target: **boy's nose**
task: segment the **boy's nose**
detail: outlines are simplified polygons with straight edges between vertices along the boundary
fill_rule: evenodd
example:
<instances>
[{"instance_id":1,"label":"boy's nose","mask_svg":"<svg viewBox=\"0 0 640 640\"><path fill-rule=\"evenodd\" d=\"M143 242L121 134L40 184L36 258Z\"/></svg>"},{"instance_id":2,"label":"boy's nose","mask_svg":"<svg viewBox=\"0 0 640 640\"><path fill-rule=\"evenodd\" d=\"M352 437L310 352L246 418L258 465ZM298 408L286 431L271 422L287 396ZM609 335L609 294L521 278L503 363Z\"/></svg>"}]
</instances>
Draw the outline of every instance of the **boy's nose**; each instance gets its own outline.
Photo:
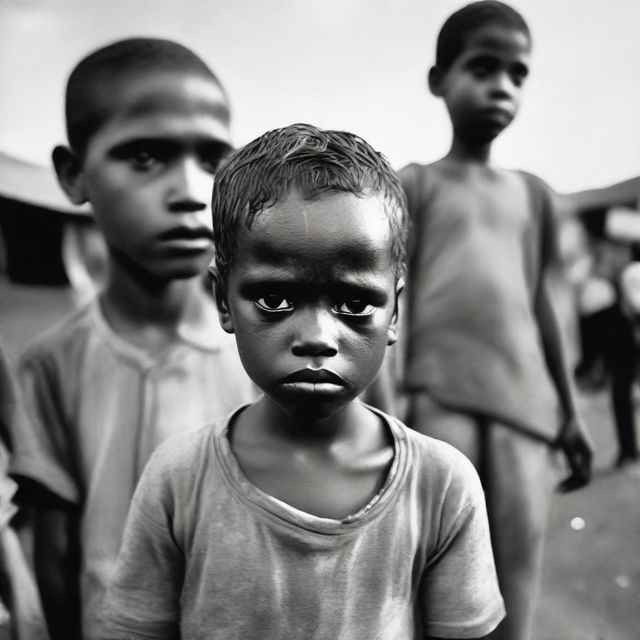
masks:
<instances>
[{"instance_id":1,"label":"boy's nose","mask_svg":"<svg viewBox=\"0 0 640 640\"><path fill-rule=\"evenodd\" d=\"M175 212L198 211L208 208L210 202L213 184L213 176L202 168L196 159L185 158L177 163L172 172L168 195L168 205L170 210Z\"/></svg>"},{"instance_id":2,"label":"boy's nose","mask_svg":"<svg viewBox=\"0 0 640 640\"><path fill-rule=\"evenodd\" d=\"M298 334L293 345L292 350L295 356L328 357L334 356L338 353L337 330L337 320L329 309L310 309L305 313L300 313Z\"/></svg>"},{"instance_id":3,"label":"boy's nose","mask_svg":"<svg viewBox=\"0 0 640 640\"><path fill-rule=\"evenodd\" d=\"M512 98L514 93L515 87L508 73L497 73L494 78L491 87L491 93L493 98Z\"/></svg>"}]
</instances>

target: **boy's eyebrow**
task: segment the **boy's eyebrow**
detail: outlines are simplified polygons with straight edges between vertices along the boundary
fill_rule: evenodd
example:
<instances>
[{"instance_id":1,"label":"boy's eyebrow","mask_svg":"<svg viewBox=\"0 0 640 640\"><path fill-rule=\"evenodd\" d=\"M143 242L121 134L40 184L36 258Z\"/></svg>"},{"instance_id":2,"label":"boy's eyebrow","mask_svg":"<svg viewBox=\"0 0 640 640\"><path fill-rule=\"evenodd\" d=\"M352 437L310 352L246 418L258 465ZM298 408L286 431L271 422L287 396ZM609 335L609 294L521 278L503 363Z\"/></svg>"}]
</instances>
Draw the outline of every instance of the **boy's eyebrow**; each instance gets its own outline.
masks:
<instances>
[{"instance_id":1,"label":"boy's eyebrow","mask_svg":"<svg viewBox=\"0 0 640 640\"><path fill-rule=\"evenodd\" d=\"M167 151L176 150L182 147L184 143L170 137L160 136L140 136L120 141L112 147L111 153L117 154L121 154L137 150L141 148L162 151ZM219 149L221 155L228 153L234 148L228 142L212 137L197 141L197 146L201 147L205 147L209 150Z\"/></svg>"},{"instance_id":2,"label":"boy's eyebrow","mask_svg":"<svg viewBox=\"0 0 640 640\"><path fill-rule=\"evenodd\" d=\"M319 290L330 296L345 297L364 297L377 303L383 303L387 300L388 294L387 288L381 283L362 278L344 278L338 281L320 282L316 283L310 282L306 278L302 279L287 277L281 278L249 276L241 282L240 291L245 295L252 297L262 294L266 291L272 291L287 295L292 295L298 297L303 297L310 294L317 294Z\"/></svg>"}]
</instances>

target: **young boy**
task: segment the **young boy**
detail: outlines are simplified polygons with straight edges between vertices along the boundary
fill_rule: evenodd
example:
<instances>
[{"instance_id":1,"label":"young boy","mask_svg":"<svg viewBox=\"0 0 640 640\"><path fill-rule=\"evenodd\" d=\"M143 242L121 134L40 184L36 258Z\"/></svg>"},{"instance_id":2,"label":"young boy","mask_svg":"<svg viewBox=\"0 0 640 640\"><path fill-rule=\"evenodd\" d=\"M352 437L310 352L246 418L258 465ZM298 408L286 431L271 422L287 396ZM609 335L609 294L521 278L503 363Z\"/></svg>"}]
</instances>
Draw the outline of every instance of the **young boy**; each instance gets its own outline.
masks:
<instances>
[{"instance_id":1,"label":"young boy","mask_svg":"<svg viewBox=\"0 0 640 640\"><path fill-rule=\"evenodd\" d=\"M108 578L117 557L124 523L137 480L152 450L170 435L191 430L255 397L253 386L242 368L233 340L217 327L215 301L205 292L202 275L212 255L209 196L219 162L229 152L229 101L218 79L196 54L174 42L146 38L120 41L90 54L77 65L67 82L66 107L69 147L56 147L53 159L60 183L73 203L90 202L109 249L109 279L97 299L49 330L29 347L21 363L21 377L31 415L31 428L18 434L11 471L22 479L24 496L39 505L35 535L35 566L53 638L68 640L78 636L78 590L81 597L82 638L102 637L96 617Z\"/></svg>"},{"instance_id":2,"label":"young boy","mask_svg":"<svg viewBox=\"0 0 640 640\"><path fill-rule=\"evenodd\" d=\"M266 133L237 153L221 171L214 186L213 208L218 310L223 329L235 335L244 367L265 395L201 432L173 439L154 454L141 479L132 506L115 577L109 589L105 613L111 638L269 639L333 638L484 638L504 615L491 553L483 495L473 466L454 448L410 431L395 419L363 404L356 398L375 378L387 346L396 340L397 303L406 234L406 207L399 180L384 158L357 136L301 124Z\"/></svg>"},{"instance_id":3,"label":"young boy","mask_svg":"<svg viewBox=\"0 0 640 640\"><path fill-rule=\"evenodd\" d=\"M531 37L525 21L515 10L499 2L485 1L464 6L446 21L437 40L436 64L429 71L429 87L434 95L443 99L453 126L452 148L444 158L428 166L411 164L400 172L414 226L408 268L407 338L405 384L409 394L408 425L419 431L443 439L459 448L476 464L484 485L500 584L508 614L496 637L512 640L529 639L540 575L542 545L552 484L551 452L555 446L563 448L572 474L561 486L565 491L587 484L590 475L591 445L577 417L575 400L544 276L554 251L548 188L532 174L498 169L490 162L492 142L515 118L529 68ZM558 428L558 409L562 410L562 426Z\"/></svg>"}]
</instances>

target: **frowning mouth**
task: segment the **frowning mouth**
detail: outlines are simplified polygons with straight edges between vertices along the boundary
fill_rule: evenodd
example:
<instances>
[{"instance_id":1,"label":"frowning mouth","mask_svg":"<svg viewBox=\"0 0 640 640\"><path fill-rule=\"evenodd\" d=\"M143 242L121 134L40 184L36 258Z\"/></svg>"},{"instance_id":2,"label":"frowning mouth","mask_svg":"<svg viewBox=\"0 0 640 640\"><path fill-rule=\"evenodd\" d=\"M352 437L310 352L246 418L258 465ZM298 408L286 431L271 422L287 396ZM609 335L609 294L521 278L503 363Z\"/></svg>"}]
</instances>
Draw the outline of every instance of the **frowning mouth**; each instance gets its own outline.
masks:
<instances>
[{"instance_id":1,"label":"frowning mouth","mask_svg":"<svg viewBox=\"0 0 640 640\"><path fill-rule=\"evenodd\" d=\"M304 392L327 393L335 393L344 389L346 385L345 381L337 374L327 369L310 369L306 368L293 373L282 380L283 385L293 390Z\"/></svg>"}]
</instances>

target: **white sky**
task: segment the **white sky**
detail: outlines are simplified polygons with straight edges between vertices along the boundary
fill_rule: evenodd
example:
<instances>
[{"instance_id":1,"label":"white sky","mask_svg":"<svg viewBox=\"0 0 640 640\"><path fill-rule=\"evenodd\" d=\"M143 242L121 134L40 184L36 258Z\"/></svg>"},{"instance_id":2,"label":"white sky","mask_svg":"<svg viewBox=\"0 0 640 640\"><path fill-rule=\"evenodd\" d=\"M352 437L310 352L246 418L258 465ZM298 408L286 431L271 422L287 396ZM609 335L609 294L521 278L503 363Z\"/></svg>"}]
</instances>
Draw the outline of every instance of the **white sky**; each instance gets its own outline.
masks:
<instances>
[{"instance_id":1,"label":"white sky","mask_svg":"<svg viewBox=\"0 0 640 640\"><path fill-rule=\"evenodd\" d=\"M73 65L90 50L119 38L137 35L168 37L191 47L211 65L228 89L233 104L235 141L240 144L273 127L300 121L358 132L385 153L397 169L410 161L434 161L446 151L451 131L442 105L426 91L425 72L433 61L436 34L446 16L466 2L455 0L204 0L194 1L128 0L0 0L0 149L24 159L47 164L51 147L64 140L63 95L65 81ZM497 143L495 159L503 165L533 170L562 192L598 186L640 174L640 0L513 0L528 21L534 36L532 72L519 118Z\"/></svg>"}]
</instances>

